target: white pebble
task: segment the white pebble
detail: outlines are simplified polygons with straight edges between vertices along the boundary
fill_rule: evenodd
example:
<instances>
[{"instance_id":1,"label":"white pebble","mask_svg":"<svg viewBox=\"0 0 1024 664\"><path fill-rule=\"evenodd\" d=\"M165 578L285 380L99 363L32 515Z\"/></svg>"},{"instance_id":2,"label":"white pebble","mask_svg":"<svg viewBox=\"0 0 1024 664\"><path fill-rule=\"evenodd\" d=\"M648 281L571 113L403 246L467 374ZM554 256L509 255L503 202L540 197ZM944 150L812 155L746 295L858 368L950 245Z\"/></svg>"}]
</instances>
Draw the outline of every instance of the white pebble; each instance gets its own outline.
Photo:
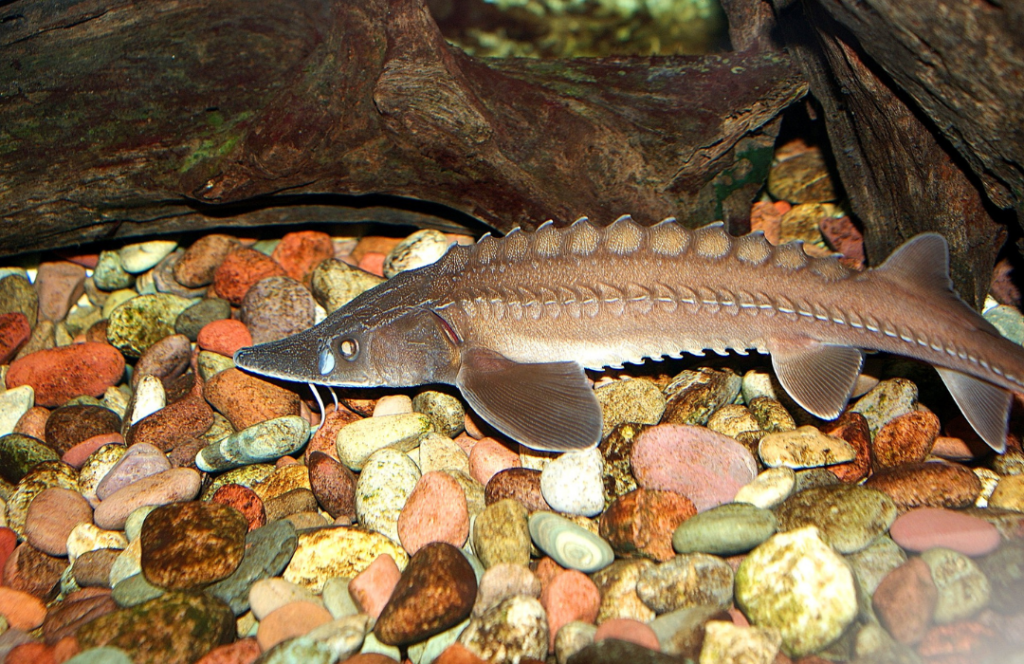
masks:
<instances>
[{"instance_id":1,"label":"white pebble","mask_svg":"<svg viewBox=\"0 0 1024 664\"><path fill-rule=\"evenodd\" d=\"M566 453L546 465L541 474L540 484L543 497L555 511L573 515L594 516L601 513L604 507L603 459L599 450L595 448Z\"/></svg>"}]
</instances>

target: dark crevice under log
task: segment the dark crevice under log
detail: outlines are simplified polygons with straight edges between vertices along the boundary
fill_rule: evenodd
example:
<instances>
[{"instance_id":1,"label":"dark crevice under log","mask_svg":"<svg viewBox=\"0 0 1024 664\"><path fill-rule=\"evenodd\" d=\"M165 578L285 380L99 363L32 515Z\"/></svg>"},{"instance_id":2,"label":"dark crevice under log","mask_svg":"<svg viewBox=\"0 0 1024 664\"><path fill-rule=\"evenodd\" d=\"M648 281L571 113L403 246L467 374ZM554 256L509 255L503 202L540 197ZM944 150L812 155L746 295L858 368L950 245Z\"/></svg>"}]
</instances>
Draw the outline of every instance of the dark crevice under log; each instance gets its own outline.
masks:
<instances>
[{"instance_id":1,"label":"dark crevice under log","mask_svg":"<svg viewBox=\"0 0 1024 664\"><path fill-rule=\"evenodd\" d=\"M350 197L308 207L287 205L301 196L384 194L442 204L500 230L587 215L604 223L626 212L647 223L676 214L696 224L724 218L736 230L743 230L749 204L768 171L779 112L806 92L803 78L784 53L753 39L757 49L718 56L560 60L477 60L446 44L421 0L275 0L255 4L236 0L182 0L171 4L100 0L18 0L0 11L0 254L81 243L97 239L218 226L372 219L379 210L366 210ZM414 208L391 212L397 221L440 224ZM236 214L211 214L215 206L255 200L260 204Z\"/></svg>"}]
</instances>

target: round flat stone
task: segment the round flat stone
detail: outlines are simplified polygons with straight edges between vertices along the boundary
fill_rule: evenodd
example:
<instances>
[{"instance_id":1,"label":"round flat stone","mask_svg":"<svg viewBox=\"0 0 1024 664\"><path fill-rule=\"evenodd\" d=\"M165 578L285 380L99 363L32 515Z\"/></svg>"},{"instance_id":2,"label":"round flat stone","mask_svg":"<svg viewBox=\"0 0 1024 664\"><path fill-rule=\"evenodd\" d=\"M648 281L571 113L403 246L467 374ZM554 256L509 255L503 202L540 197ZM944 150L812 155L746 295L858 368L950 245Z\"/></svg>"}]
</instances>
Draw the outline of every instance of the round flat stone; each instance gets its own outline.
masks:
<instances>
[{"instance_id":1,"label":"round flat stone","mask_svg":"<svg viewBox=\"0 0 1024 664\"><path fill-rule=\"evenodd\" d=\"M34 389L31 385L23 385L0 392L0 435L7 435L13 433L22 417L33 408L35 396Z\"/></svg>"},{"instance_id":2,"label":"round flat stone","mask_svg":"<svg viewBox=\"0 0 1024 664\"><path fill-rule=\"evenodd\" d=\"M728 608L732 600L733 586L733 570L726 561L718 557L700 553L678 555L668 561L647 569L640 575L637 584L637 594L644 603L659 614L687 607L712 606L722 609Z\"/></svg>"},{"instance_id":3,"label":"round flat stone","mask_svg":"<svg viewBox=\"0 0 1024 664\"><path fill-rule=\"evenodd\" d=\"M45 490L36 496L29 505L25 525L25 537L36 548L50 555L57 556L68 555L67 542L72 531L79 525L92 523L92 508L79 492L59 487L54 487Z\"/></svg>"},{"instance_id":4,"label":"round flat stone","mask_svg":"<svg viewBox=\"0 0 1024 664\"><path fill-rule=\"evenodd\" d=\"M614 553L610 545L605 540L567 519L551 512L538 512L530 516L528 524L531 538L538 548L548 555L563 567L588 573L597 571L609 565L614 560Z\"/></svg>"},{"instance_id":5,"label":"round flat stone","mask_svg":"<svg viewBox=\"0 0 1024 664\"><path fill-rule=\"evenodd\" d=\"M970 469L962 465L942 462L925 462L905 465L874 474L868 479L865 485L883 492L890 496L899 508L905 510L917 507L941 507L959 509L973 505L981 491L981 481Z\"/></svg>"},{"instance_id":6,"label":"round flat stone","mask_svg":"<svg viewBox=\"0 0 1024 664\"><path fill-rule=\"evenodd\" d=\"M530 558L530 531L528 525L528 513L525 507L513 499L504 499L487 506L476 518L472 531L473 549L487 569L501 563L528 565Z\"/></svg>"},{"instance_id":7,"label":"round flat stone","mask_svg":"<svg viewBox=\"0 0 1024 664\"><path fill-rule=\"evenodd\" d=\"M124 270L132 274L139 274L152 268L177 248L177 242L166 240L156 240L126 245L117 251Z\"/></svg>"},{"instance_id":8,"label":"round flat stone","mask_svg":"<svg viewBox=\"0 0 1024 664\"><path fill-rule=\"evenodd\" d=\"M837 639L856 617L858 608L856 588L852 572L843 558L821 540L816 528L807 527L777 534L755 549L741 562L735 576L735 601L751 622L760 626L777 628L781 634L784 652L793 658L817 651Z\"/></svg>"},{"instance_id":9,"label":"round flat stone","mask_svg":"<svg viewBox=\"0 0 1024 664\"><path fill-rule=\"evenodd\" d=\"M604 507L603 460L599 449L591 449L564 453L547 464L541 474L541 492L547 502L555 511L571 515L594 516L600 514Z\"/></svg>"},{"instance_id":10,"label":"round flat stone","mask_svg":"<svg viewBox=\"0 0 1024 664\"><path fill-rule=\"evenodd\" d=\"M398 518L397 531L403 546L412 556L430 542L445 542L460 548L468 539L470 520L464 491L456 480L443 472L433 471L422 475L409 496Z\"/></svg>"},{"instance_id":11,"label":"round flat stone","mask_svg":"<svg viewBox=\"0 0 1024 664\"><path fill-rule=\"evenodd\" d=\"M44 461L56 461L60 458L55 451L41 441L32 437L15 433L0 436L0 475L4 480L13 484L19 482L33 467Z\"/></svg>"},{"instance_id":12,"label":"round flat stone","mask_svg":"<svg viewBox=\"0 0 1024 664\"><path fill-rule=\"evenodd\" d=\"M594 393L601 407L603 416L603 427L602 438L606 438L618 426L625 423L648 424L653 425L660 422L666 406L666 400L661 390L654 382L646 379L617 380L594 389Z\"/></svg>"},{"instance_id":13,"label":"round flat stone","mask_svg":"<svg viewBox=\"0 0 1024 664\"><path fill-rule=\"evenodd\" d=\"M642 487L649 489L666 490L681 494L692 500L699 512L732 500L738 490L756 477L757 465L752 455L744 446L733 439L700 427L684 425L662 424L645 430L633 445L631 460L633 472Z\"/></svg>"},{"instance_id":14,"label":"round flat stone","mask_svg":"<svg viewBox=\"0 0 1024 664\"><path fill-rule=\"evenodd\" d=\"M245 323L251 334L255 344L278 340L309 328L314 324L315 310L315 303L311 293L299 281L287 276L272 276L259 281L249 289L242 301L240 309L240 320Z\"/></svg>"},{"instance_id":15,"label":"round flat stone","mask_svg":"<svg viewBox=\"0 0 1024 664\"><path fill-rule=\"evenodd\" d=\"M982 556L992 552L999 546L1002 540L997 528L992 524L975 516L941 508L917 508L900 515L892 525L889 532L894 541L908 551L921 552L936 547L951 549L967 556Z\"/></svg>"},{"instance_id":16,"label":"round flat stone","mask_svg":"<svg viewBox=\"0 0 1024 664\"><path fill-rule=\"evenodd\" d=\"M812 525L817 527L823 540L839 552L844 554L853 553L866 547L886 532L896 519L898 507L885 493L856 485L835 485L808 489L795 494L774 509L781 530L791 530Z\"/></svg>"},{"instance_id":17,"label":"round flat stone","mask_svg":"<svg viewBox=\"0 0 1024 664\"><path fill-rule=\"evenodd\" d=\"M768 434L762 437L758 445L758 454L765 465L772 468L783 466L795 469L820 467L848 462L856 458L856 451L851 445L842 439L829 436L811 426L803 426L794 430Z\"/></svg>"},{"instance_id":18,"label":"round flat stone","mask_svg":"<svg viewBox=\"0 0 1024 664\"><path fill-rule=\"evenodd\" d=\"M681 523L675 530L672 536L672 547L680 554L698 552L721 556L730 556L748 552L775 534L778 527L777 519L772 512L746 503L737 502L722 505L692 517Z\"/></svg>"},{"instance_id":19,"label":"round flat stone","mask_svg":"<svg viewBox=\"0 0 1024 664\"><path fill-rule=\"evenodd\" d=\"M932 618L936 624L948 624L971 618L988 604L991 596L992 584L977 565L968 557L953 550L942 548L932 548L921 554L921 558L927 565L937 589L937 600Z\"/></svg>"},{"instance_id":20,"label":"round flat stone","mask_svg":"<svg viewBox=\"0 0 1024 664\"><path fill-rule=\"evenodd\" d=\"M161 662L167 664L185 664L196 661L216 646L230 641L235 636L235 621L231 611L220 601L201 593L170 592L131 608L123 608L104 615L84 625L77 631L76 636L83 650L104 646L114 646L127 652L134 662Z\"/></svg>"}]
</instances>

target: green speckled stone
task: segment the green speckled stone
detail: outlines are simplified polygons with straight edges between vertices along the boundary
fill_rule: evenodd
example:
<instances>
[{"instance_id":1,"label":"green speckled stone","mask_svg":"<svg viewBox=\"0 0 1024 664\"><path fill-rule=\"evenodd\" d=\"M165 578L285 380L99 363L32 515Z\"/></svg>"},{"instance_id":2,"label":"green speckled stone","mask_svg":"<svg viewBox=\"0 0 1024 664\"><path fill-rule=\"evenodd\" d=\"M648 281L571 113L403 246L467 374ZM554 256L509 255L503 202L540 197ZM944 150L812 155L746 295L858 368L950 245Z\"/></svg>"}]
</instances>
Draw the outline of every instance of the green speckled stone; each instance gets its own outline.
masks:
<instances>
[{"instance_id":1,"label":"green speckled stone","mask_svg":"<svg viewBox=\"0 0 1024 664\"><path fill-rule=\"evenodd\" d=\"M227 301L219 298L204 298L197 301L179 314L175 321L174 327L177 334L182 334L188 337L190 341L196 342L199 331L210 322L231 318L231 306Z\"/></svg>"},{"instance_id":2,"label":"green speckled stone","mask_svg":"<svg viewBox=\"0 0 1024 664\"><path fill-rule=\"evenodd\" d=\"M58 453L34 437L13 433L0 437L0 477L11 483L17 483L35 466L44 461L59 461Z\"/></svg>"},{"instance_id":3,"label":"green speckled stone","mask_svg":"<svg viewBox=\"0 0 1024 664\"><path fill-rule=\"evenodd\" d=\"M129 357L138 357L151 346L165 337L175 334L174 327L177 317L191 305L192 301L175 295L161 293L159 294L141 295L125 302L113 310L110 314L107 330L107 341Z\"/></svg>"},{"instance_id":4,"label":"green speckled stone","mask_svg":"<svg viewBox=\"0 0 1024 664\"><path fill-rule=\"evenodd\" d=\"M778 525L775 515L769 510L760 508L750 504L737 502L724 504L691 517L678 526L673 535L673 547L679 554L698 552L722 556L729 556L747 552L764 542L776 532Z\"/></svg>"},{"instance_id":5,"label":"green speckled stone","mask_svg":"<svg viewBox=\"0 0 1024 664\"><path fill-rule=\"evenodd\" d=\"M101 251L92 277L97 288L103 291L112 291L130 288L135 282L135 276L127 272L124 267L118 251Z\"/></svg>"},{"instance_id":6,"label":"green speckled stone","mask_svg":"<svg viewBox=\"0 0 1024 664\"><path fill-rule=\"evenodd\" d=\"M27 278L19 274L10 274L0 279L0 314L19 312L26 315L30 328L35 328L38 316L38 296L34 288Z\"/></svg>"}]
</instances>

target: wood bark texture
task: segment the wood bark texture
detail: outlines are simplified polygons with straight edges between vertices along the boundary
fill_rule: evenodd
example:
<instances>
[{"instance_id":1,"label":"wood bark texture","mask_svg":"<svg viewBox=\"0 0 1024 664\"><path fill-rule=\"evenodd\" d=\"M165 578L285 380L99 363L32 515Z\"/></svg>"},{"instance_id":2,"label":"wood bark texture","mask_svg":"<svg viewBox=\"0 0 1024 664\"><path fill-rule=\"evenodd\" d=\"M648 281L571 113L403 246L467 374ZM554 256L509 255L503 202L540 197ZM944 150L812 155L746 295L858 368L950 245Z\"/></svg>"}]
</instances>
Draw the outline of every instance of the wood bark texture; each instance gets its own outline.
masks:
<instances>
[{"instance_id":1,"label":"wood bark texture","mask_svg":"<svg viewBox=\"0 0 1024 664\"><path fill-rule=\"evenodd\" d=\"M778 5L780 23L791 52L809 79L812 94L821 103L836 164L855 213L865 226L866 251L871 262L878 265L896 246L918 233L937 230L951 242L951 273L961 295L969 302L980 307L989 288L994 260L1007 235L994 217L1001 216L986 199L986 192L998 194L992 202L1016 205L1010 195L1013 168L1002 171L1007 180L999 182L994 168L985 175L991 183L1004 182L1005 186L980 186L981 173L969 166L1003 159L994 151L985 152L985 146L999 141L995 125L985 129L966 116L942 118L944 132L935 128L939 117L930 117L919 100L898 84L895 72L905 64L877 63L863 48L860 32L855 33L832 18L840 2L808 0L804 5ZM899 11L873 0L853 11L871 15L874 4L890 8L893 22L871 21L875 31L890 31L893 42L905 39L904 58L916 58L919 65L930 58L928 47L911 34L927 27L906 17L933 13L935 18L924 21L931 30L940 25L951 43L957 30L963 30L962 15L943 17L933 3L906 3ZM1006 89L1000 101L986 95L976 100L990 99L994 107L1020 96L1020 90ZM953 134L976 136L974 147L962 140L955 143L946 138ZM935 56L932 69L963 66L947 62ZM1016 147L1000 147L1002 155L1010 155L1024 145L1019 140ZM880 39L875 32L864 35L865 39ZM952 99L967 100L949 91Z\"/></svg>"},{"instance_id":2,"label":"wood bark texture","mask_svg":"<svg viewBox=\"0 0 1024 664\"><path fill-rule=\"evenodd\" d=\"M783 52L752 39L752 50L718 56L560 60L474 59L446 43L421 0L182 0L172 3L138 3L125 0L15 0L0 11L0 253L13 253L108 238L236 225L378 219L428 224L440 221L412 205L401 206L381 195L423 200L451 208L499 230L588 216L604 224L627 212L645 224L676 214L698 224L724 218L741 231L752 199L768 171L779 112L806 92L805 80Z\"/></svg>"}]
</instances>

